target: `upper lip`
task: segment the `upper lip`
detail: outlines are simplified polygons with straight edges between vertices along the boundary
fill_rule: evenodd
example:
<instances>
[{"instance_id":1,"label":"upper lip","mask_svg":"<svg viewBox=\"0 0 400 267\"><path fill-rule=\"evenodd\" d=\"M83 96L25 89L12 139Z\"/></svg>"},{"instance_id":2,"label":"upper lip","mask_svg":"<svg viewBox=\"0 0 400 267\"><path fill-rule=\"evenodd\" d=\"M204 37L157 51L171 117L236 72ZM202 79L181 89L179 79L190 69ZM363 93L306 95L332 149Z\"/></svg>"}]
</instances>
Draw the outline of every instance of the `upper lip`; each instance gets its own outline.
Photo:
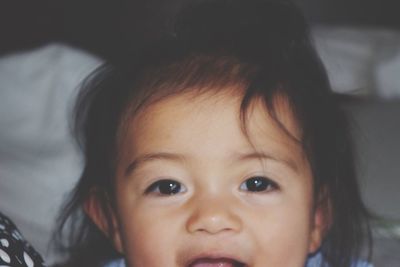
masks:
<instances>
[{"instance_id":1,"label":"upper lip","mask_svg":"<svg viewBox=\"0 0 400 267\"><path fill-rule=\"evenodd\" d=\"M184 267L188 267L195 263L197 261L210 259L208 260L221 260L232 261L237 262L243 264L243 266L248 266L248 264L242 258L226 253L218 253L212 252L214 253L200 253L187 258L184 262L185 262Z\"/></svg>"}]
</instances>

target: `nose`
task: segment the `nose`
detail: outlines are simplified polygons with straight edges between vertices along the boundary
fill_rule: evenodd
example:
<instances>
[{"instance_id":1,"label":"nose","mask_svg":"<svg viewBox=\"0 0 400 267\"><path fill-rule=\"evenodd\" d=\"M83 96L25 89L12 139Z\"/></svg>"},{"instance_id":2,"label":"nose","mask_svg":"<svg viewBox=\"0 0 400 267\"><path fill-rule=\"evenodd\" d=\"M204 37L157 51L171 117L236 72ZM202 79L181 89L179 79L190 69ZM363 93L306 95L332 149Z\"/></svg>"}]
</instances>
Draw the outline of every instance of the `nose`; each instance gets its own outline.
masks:
<instances>
[{"instance_id":1,"label":"nose","mask_svg":"<svg viewBox=\"0 0 400 267\"><path fill-rule=\"evenodd\" d=\"M230 233L240 232L242 225L241 217L234 210L234 201L218 196L202 198L193 199L191 205L191 213L186 224L187 231L190 233L202 233L209 234Z\"/></svg>"}]
</instances>

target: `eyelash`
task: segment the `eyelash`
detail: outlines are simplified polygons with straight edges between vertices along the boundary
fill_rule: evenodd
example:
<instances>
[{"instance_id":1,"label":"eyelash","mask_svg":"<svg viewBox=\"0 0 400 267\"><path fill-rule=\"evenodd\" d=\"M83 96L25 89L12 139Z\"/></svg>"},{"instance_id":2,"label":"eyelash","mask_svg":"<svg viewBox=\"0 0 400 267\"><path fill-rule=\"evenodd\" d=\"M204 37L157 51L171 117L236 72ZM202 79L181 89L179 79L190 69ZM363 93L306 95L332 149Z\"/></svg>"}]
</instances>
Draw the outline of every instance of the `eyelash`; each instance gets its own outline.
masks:
<instances>
[{"instance_id":1,"label":"eyelash","mask_svg":"<svg viewBox=\"0 0 400 267\"><path fill-rule=\"evenodd\" d=\"M169 196L174 195L185 192L186 191L186 187L184 187L181 183L171 179L164 179L156 181L152 184L146 189L145 194L155 194L163 196Z\"/></svg>"},{"instance_id":2,"label":"eyelash","mask_svg":"<svg viewBox=\"0 0 400 267\"><path fill-rule=\"evenodd\" d=\"M247 191L253 193L269 192L274 191L279 189L279 187L277 183L266 177L260 176L254 176L247 179L241 184L239 188L243 191Z\"/></svg>"},{"instance_id":3,"label":"eyelash","mask_svg":"<svg viewBox=\"0 0 400 267\"><path fill-rule=\"evenodd\" d=\"M152 184L146 189L145 194L156 194L162 196L169 196L178 194L186 192L186 187L181 183L171 179L164 179L156 181ZM260 176L255 176L247 179L240 185L239 189L243 191L247 191L253 193L269 192L274 191L279 189L278 184L268 178Z\"/></svg>"}]
</instances>

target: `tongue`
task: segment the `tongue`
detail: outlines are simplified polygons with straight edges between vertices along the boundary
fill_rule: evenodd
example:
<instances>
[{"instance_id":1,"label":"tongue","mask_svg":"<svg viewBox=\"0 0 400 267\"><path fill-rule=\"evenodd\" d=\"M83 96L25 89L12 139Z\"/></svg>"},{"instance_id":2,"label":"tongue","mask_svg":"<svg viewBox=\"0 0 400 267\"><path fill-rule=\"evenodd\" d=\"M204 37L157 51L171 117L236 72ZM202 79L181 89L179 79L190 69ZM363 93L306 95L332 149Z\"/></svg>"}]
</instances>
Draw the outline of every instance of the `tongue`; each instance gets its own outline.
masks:
<instances>
[{"instance_id":1,"label":"tongue","mask_svg":"<svg viewBox=\"0 0 400 267\"><path fill-rule=\"evenodd\" d=\"M194 262L194 263L189 266L191 267L234 267L235 265L233 260L225 259L201 259Z\"/></svg>"}]
</instances>

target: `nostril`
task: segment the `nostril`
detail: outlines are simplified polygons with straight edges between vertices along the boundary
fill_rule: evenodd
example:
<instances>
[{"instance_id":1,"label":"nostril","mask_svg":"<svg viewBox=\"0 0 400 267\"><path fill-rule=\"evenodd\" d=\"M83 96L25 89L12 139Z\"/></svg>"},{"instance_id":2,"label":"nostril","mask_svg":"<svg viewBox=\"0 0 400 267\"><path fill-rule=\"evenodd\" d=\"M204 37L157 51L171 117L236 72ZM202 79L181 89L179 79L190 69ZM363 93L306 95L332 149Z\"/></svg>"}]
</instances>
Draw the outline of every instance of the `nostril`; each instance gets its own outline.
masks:
<instances>
[{"instance_id":1,"label":"nostril","mask_svg":"<svg viewBox=\"0 0 400 267\"><path fill-rule=\"evenodd\" d=\"M240 220L234 216L227 214L220 213L222 214L213 214L215 215L207 214L209 215L204 214L200 214L193 216L188 220L187 227L189 232L198 232L211 234L215 234L223 232L238 231L241 227Z\"/></svg>"},{"instance_id":2,"label":"nostril","mask_svg":"<svg viewBox=\"0 0 400 267\"><path fill-rule=\"evenodd\" d=\"M202 233L214 234L222 232L237 232L241 230L242 226L242 217L234 211L237 210L233 208L231 199L225 197L220 195L217 196L212 194L207 196L203 195L193 199L190 204L189 215L186 222L186 227L188 232L193 233L197 232Z\"/></svg>"}]
</instances>

